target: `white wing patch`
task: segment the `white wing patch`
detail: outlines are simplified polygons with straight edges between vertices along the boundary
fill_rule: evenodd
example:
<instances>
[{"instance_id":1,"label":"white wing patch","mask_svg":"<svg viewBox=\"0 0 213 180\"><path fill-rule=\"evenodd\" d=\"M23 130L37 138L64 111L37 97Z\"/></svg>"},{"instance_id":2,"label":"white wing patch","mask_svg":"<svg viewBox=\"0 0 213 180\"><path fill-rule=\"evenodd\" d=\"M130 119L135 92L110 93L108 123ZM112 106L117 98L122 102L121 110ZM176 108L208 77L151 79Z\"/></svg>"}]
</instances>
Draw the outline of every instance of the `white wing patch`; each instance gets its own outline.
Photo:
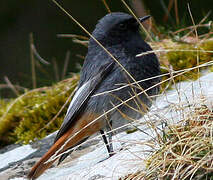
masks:
<instances>
[{"instance_id":1,"label":"white wing patch","mask_svg":"<svg viewBox=\"0 0 213 180\"><path fill-rule=\"evenodd\" d=\"M66 115L67 115L72 108L73 104L75 104L77 99L78 101L79 99L78 98L81 93L84 93L84 91L87 86L91 81L90 79L89 81L88 81L81 86L77 91L74 96L68 108Z\"/></svg>"}]
</instances>

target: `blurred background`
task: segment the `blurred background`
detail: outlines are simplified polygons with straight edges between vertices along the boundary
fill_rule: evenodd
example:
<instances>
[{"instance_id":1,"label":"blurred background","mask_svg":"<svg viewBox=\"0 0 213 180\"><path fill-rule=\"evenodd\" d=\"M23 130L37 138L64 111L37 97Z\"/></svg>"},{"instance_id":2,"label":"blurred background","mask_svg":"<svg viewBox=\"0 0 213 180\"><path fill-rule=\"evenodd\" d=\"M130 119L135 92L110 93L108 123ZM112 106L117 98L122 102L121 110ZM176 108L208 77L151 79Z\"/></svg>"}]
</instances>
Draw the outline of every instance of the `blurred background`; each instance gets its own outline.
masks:
<instances>
[{"instance_id":1,"label":"blurred background","mask_svg":"<svg viewBox=\"0 0 213 180\"><path fill-rule=\"evenodd\" d=\"M36 87L46 86L58 81L69 76L69 72L79 72L79 64L82 65L85 54L86 56L87 48L77 43L74 43L71 38L57 37L58 34L75 34L87 36L81 29L50 0L46 1L40 0L24 0L20 1L8 0L2 2L0 8L0 85L8 84L8 80L13 84L28 88L33 88L32 80L29 36L32 32L35 47L39 55L51 64L47 65L43 64L37 61L35 70L36 72ZM142 16L146 14L151 14L153 18L153 35L157 41L164 36L169 35L169 31L174 31L184 27L191 26L192 22L187 7L187 2L189 2L195 23L199 23L209 12L210 14L206 21L212 20L213 15L211 12L213 5L213 0L180 1L176 0L133 0L129 1L125 1L138 16ZM94 0L90 1L80 0L76 1L64 0L60 0L60 4L80 22L85 28L91 32L99 19L108 13L103 0ZM128 12L122 1L118 0L115 1L105 0L111 11L116 12L114 11ZM69 59L66 73L62 75L66 57ZM0 97L4 96L8 96L8 92L2 88L0 91ZM70 56L66 53L70 50Z\"/></svg>"}]
</instances>

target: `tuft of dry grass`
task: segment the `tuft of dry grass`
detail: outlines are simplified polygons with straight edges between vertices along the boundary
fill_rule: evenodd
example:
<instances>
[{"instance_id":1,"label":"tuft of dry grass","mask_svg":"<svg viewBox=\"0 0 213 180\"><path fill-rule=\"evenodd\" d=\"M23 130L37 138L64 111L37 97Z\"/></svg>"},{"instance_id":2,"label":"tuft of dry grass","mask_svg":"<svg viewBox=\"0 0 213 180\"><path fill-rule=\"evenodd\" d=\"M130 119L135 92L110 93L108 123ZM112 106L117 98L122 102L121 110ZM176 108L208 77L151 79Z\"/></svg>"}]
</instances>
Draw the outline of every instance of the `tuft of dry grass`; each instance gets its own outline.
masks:
<instances>
[{"instance_id":1,"label":"tuft of dry grass","mask_svg":"<svg viewBox=\"0 0 213 180\"><path fill-rule=\"evenodd\" d=\"M167 180L175 179L173 180L180 179L182 180L187 179L211 179L213 176L213 110L208 108L207 106L201 104L197 107L190 107L191 111L186 111L184 117L181 122L176 123L172 123L166 126L161 133L157 133L157 141L152 141L154 151L151 153L145 161L146 167L141 172L141 170L135 173L129 174L121 179L128 180L144 179L146 180L163 179Z\"/></svg>"},{"instance_id":2,"label":"tuft of dry grass","mask_svg":"<svg viewBox=\"0 0 213 180\"><path fill-rule=\"evenodd\" d=\"M162 137L159 150L154 153L147 161L147 171L143 176L149 179L153 179L157 177L167 179L199 179L202 177L208 177L213 174L213 141L212 137L213 129L213 112L205 106L202 106L198 108L194 108L194 110L188 114L186 118L181 123L174 125L168 126Z\"/></svg>"}]
</instances>

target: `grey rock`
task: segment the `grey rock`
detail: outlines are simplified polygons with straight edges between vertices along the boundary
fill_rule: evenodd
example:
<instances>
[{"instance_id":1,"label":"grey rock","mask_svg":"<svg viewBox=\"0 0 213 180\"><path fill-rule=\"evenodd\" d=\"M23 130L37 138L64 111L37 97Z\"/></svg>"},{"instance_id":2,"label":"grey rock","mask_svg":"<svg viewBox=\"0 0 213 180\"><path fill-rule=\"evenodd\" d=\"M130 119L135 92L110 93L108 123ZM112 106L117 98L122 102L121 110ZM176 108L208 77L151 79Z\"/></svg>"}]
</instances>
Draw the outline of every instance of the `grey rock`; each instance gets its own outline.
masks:
<instances>
[{"instance_id":1,"label":"grey rock","mask_svg":"<svg viewBox=\"0 0 213 180\"><path fill-rule=\"evenodd\" d=\"M25 177L28 173L31 168L46 152L51 146L55 138L57 132L54 133L48 136L41 140L39 140L30 144L30 146L34 149L36 149L36 151L24 158L18 161L10 163L6 166L0 169L0 178L1 180L5 180L17 177ZM84 143L82 146L78 147L77 151L81 151L87 148L97 144L100 142L101 138L96 138L91 140L87 143ZM2 154L15 149L16 148L21 147L21 144L13 144L0 149L0 154ZM93 177L97 179L99 176L95 177Z\"/></svg>"}]
</instances>

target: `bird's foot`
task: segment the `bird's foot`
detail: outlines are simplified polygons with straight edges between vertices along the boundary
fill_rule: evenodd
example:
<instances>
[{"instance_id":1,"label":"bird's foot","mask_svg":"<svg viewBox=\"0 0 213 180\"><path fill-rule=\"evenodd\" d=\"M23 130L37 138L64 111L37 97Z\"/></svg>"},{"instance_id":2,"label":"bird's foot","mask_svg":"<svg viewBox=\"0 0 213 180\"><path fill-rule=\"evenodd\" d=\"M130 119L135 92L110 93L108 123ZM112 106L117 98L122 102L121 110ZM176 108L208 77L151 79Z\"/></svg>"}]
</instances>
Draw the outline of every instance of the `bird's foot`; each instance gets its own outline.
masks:
<instances>
[{"instance_id":1,"label":"bird's foot","mask_svg":"<svg viewBox=\"0 0 213 180\"><path fill-rule=\"evenodd\" d=\"M117 152L113 152L115 151L108 153L109 156L97 162L100 163L110 158L116 154L117 154ZM119 152L123 150L123 148L121 148L117 151Z\"/></svg>"}]
</instances>

